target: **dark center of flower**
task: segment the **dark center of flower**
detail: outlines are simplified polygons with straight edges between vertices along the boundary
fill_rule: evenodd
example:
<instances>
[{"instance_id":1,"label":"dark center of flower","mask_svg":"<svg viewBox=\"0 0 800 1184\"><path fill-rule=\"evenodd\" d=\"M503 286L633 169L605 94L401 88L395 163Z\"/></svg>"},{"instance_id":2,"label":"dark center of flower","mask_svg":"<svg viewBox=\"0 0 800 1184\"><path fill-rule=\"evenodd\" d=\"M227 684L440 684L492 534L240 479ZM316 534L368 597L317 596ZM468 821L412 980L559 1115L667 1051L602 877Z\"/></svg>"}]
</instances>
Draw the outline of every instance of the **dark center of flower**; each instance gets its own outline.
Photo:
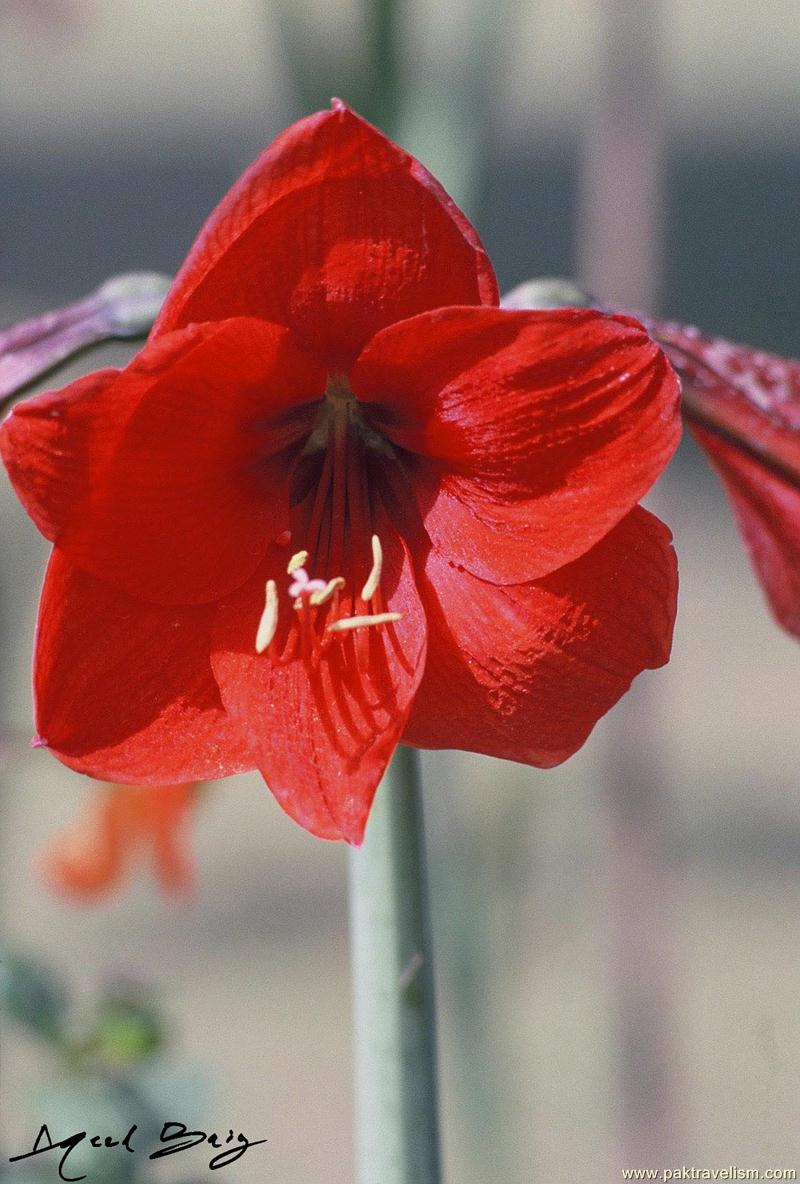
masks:
<instances>
[{"instance_id":1,"label":"dark center of flower","mask_svg":"<svg viewBox=\"0 0 800 1184\"><path fill-rule=\"evenodd\" d=\"M373 530L374 475L396 456L391 444L370 424L343 374L330 374L314 423L298 458L293 481L291 540L304 546L287 560L288 592L294 615L287 633L278 642L281 597L276 580L267 581L265 605L254 642L257 653L268 651L274 662L285 663L298 656L315 666L332 645L353 638L359 667L367 661L368 631L395 623L401 614L383 611L381 584L384 552L379 537Z\"/></svg>"},{"instance_id":2,"label":"dark center of flower","mask_svg":"<svg viewBox=\"0 0 800 1184\"><path fill-rule=\"evenodd\" d=\"M394 450L388 440L373 428L364 415L345 375L341 374L329 374L326 389L315 423L303 450L303 456L311 456L328 448L337 431L347 431L358 436L366 449L383 456L394 458Z\"/></svg>"}]
</instances>

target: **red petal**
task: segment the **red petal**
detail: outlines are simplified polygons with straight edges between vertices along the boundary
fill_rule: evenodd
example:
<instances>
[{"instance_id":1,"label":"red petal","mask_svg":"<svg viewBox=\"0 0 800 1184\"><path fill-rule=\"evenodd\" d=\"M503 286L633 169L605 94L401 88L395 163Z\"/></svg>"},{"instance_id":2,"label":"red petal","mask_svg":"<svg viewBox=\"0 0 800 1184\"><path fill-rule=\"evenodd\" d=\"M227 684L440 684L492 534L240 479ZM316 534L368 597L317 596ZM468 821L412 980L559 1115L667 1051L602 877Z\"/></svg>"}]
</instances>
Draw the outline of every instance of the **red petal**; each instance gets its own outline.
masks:
<instances>
[{"instance_id":1,"label":"red petal","mask_svg":"<svg viewBox=\"0 0 800 1184\"><path fill-rule=\"evenodd\" d=\"M332 111L320 112L290 127L268 147L233 187L209 219L190 252L163 307L154 331L156 335L188 323L236 315L255 315L290 326L334 368L345 369L377 329L424 310L450 304L498 304L497 285L490 262L471 224L422 165L337 101Z\"/></svg>"},{"instance_id":2,"label":"red petal","mask_svg":"<svg viewBox=\"0 0 800 1184\"><path fill-rule=\"evenodd\" d=\"M636 322L591 311L521 312L487 309L442 309L390 327L375 337L358 360L351 375L354 391L369 404L372 420L393 442L413 454L405 460L434 547L481 578L501 583L516 583L539 577L582 555L628 513L656 479L677 445L680 430L678 382L662 353Z\"/></svg>"},{"instance_id":3,"label":"red petal","mask_svg":"<svg viewBox=\"0 0 800 1184\"><path fill-rule=\"evenodd\" d=\"M67 463L67 457L84 451L96 408L102 405L102 398L121 373L115 369L106 369L84 376L59 392L49 392L16 405L0 428L0 453L16 492L26 511L46 538L53 540L61 530L71 507L86 499L89 476L85 467ZM66 419L70 440L69 447L64 443Z\"/></svg>"},{"instance_id":4,"label":"red petal","mask_svg":"<svg viewBox=\"0 0 800 1184\"><path fill-rule=\"evenodd\" d=\"M714 434L690 423L691 428L722 480L732 506L737 524L745 540L755 572L763 587L774 615L780 624L796 637L800 638L800 490Z\"/></svg>"},{"instance_id":5,"label":"red petal","mask_svg":"<svg viewBox=\"0 0 800 1184\"><path fill-rule=\"evenodd\" d=\"M226 717L209 664L210 637L216 606L166 608L137 602L76 568L56 549L48 567L41 599L34 675L38 730L43 743L68 766L102 779L126 782L183 782L218 778L253 767L254 762Z\"/></svg>"},{"instance_id":6,"label":"red petal","mask_svg":"<svg viewBox=\"0 0 800 1184\"><path fill-rule=\"evenodd\" d=\"M564 760L583 744L597 720L623 695L641 669L658 667L668 660L676 608L677 570L669 529L645 510L637 508L586 555L535 583L501 587L481 581L431 551L420 588L429 626L428 659L403 740L422 748L457 748L486 753L546 768Z\"/></svg>"},{"instance_id":7,"label":"red petal","mask_svg":"<svg viewBox=\"0 0 800 1184\"><path fill-rule=\"evenodd\" d=\"M722 479L756 571L779 624L800 638L800 362L717 338L703 336L697 329L674 322L653 320L650 327L689 386L684 393L684 413L690 427Z\"/></svg>"},{"instance_id":8,"label":"red petal","mask_svg":"<svg viewBox=\"0 0 800 1184\"><path fill-rule=\"evenodd\" d=\"M319 837L360 843L375 790L403 730L424 663L426 628L406 547L385 522L378 528L384 549L383 585L385 610L404 614L395 625L361 631L360 640L348 633L345 641L334 643L314 669L298 658L276 665L267 653L257 655L253 646L264 603L265 580L275 578L282 598L281 614L292 615L291 600L283 593L287 583L285 553L272 548L265 568L221 609L216 629L212 662L224 705L257 755L258 766L281 807L302 826ZM356 645L367 645L369 677L363 677L356 656Z\"/></svg>"},{"instance_id":9,"label":"red petal","mask_svg":"<svg viewBox=\"0 0 800 1184\"><path fill-rule=\"evenodd\" d=\"M3 426L0 447L18 493L42 532L58 544L75 564L134 596L161 603L204 603L240 586L258 566L270 540L282 527L279 518L285 467L277 453L302 430L284 422L288 410L302 420L301 402L322 396L326 372L303 355L285 328L245 318L192 327L150 343L121 375L109 370L18 406Z\"/></svg>"},{"instance_id":10,"label":"red petal","mask_svg":"<svg viewBox=\"0 0 800 1184\"><path fill-rule=\"evenodd\" d=\"M789 359L717 338L704 337L695 328L665 321L648 321L652 334L660 341L674 366L691 388L684 392L684 410L690 422L715 426L725 434L742 439L749 453L800 472L800 361Z\"/></svg>"}]
</instances>

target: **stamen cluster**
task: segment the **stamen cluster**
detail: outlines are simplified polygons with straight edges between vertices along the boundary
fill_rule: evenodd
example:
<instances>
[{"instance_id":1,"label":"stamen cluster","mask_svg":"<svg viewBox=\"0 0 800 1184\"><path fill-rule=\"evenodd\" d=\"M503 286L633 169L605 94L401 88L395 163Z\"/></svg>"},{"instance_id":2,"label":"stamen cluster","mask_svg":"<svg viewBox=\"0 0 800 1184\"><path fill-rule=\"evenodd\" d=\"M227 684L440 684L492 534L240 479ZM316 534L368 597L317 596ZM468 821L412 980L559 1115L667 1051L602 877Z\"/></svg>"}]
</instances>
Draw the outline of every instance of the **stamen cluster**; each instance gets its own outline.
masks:
<instances>
[{"instance_id":1,"label":"stamen cluster","mask_svg":"<svg viewBox=\"0 0 800 1184\"><path fill-rule=\"evenodd\" d=\"M290 627L286 642L279 655L274 643L278 627L279 601L276 580L270 579L266 582L265 605L256 634L255 648L258 655L267 652L275 663L284 664L296 656L299 639L302 656L316 664L330 646L334 637L356 630L392 624L402 619L402 613L382 611L380 584L383 560L380 538L374 533L371 538L373 565L356 603L373 611L340 616L342 597L347 582L339 575L327 581L310 577L305 566L310 556L306 550L295 553L288 562L286 574L294 577L288 588L296 618Z\"/></svg>"}]
</instances>

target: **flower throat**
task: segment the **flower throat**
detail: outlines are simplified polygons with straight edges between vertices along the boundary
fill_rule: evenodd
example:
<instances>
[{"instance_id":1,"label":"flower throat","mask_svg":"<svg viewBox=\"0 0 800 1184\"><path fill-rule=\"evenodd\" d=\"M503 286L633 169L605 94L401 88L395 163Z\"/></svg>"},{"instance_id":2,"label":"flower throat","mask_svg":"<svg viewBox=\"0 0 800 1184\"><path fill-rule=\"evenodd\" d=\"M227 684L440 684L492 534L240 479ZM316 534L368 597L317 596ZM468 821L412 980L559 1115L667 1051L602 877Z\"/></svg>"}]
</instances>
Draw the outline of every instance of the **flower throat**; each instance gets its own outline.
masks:
<instances>
[{"instance_id":1,"label":"flower throat","mask_svg":"<svg viewBox=\"0 0 800 1184\"><path fill-rule=\"evenodd\" d=\"M282 542L301 537L307 545L289 557L286 572L294 617L282 646L277 643L281 598L275 579L267 580L264 606L254 642L257 653L268 653L273 662L281 665L298 657L315 665L333 644L355 635L356 656L361 667L369 659L366 631L398 622L402 614L384 611L382 594L383 548L379 536L373 532L369 477L370 461L395 459L391 444L368 423L344 375L331 374L325 394L296 468L291 532ZM332 573L326 578L309 575L309 570ZM370 564L365 579L366 561Z\"/></svg>"}]
</instances>

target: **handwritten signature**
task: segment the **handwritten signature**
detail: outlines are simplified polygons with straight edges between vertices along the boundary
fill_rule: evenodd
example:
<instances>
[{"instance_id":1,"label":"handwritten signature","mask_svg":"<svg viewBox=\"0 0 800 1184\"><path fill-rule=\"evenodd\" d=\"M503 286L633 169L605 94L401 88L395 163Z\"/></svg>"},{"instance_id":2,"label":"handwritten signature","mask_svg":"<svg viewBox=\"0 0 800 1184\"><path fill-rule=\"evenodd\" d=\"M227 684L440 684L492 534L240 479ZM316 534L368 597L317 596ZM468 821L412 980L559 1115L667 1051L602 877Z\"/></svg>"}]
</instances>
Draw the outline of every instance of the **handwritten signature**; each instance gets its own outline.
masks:
<instances>
[{"instance_id":1,"label":"handwritten signature","mask_svg":"<svg viewBox=\"0 0 800 1184\"><path fill-rule=\"evenodd\" d=\"M160 1136L160 1146L150 1152L148 1158L152 1160L187 1150L205 1143L217 1152L209 1161L208 1167L213 1171L236 1161L251 1147L266 1143L266 1139L250 1140L240 1132L235 1136L232 1128L224 1141L217 1132L191 1130L182 1122L168 1121L163 1124ZM69 1155L86 1140L90 1146L97 1148L110 1148L121 1147L131 1153L136 1153L133 1139L138 1127L134 1123L121 1140L108 1135L89 1135L87 1131L78 1131L60 1140L54 1141L46 1124L42 1124L30 1151L9 1157L9 1162L17 1162L58 1150L63 1151L58 1168L59 1178L69 1184L86 1179L86 1175L71 1176L64 1174Z\"/></svg>"}]
</instances>

